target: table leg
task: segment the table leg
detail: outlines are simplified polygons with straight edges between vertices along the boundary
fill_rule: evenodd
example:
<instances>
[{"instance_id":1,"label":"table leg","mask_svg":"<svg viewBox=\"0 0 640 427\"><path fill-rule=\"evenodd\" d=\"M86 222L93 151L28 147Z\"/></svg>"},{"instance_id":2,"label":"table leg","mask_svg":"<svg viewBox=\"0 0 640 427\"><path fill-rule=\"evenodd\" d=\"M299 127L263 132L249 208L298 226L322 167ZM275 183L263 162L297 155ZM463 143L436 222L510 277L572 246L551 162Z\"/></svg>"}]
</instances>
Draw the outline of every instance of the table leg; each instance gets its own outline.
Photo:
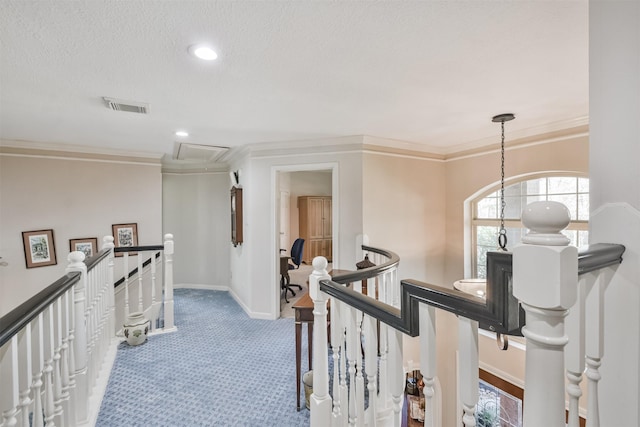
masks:
<instances>
[{"instance_id":1,"label":"table leg","mask_svg":"<svg viewBox=\"0 0 640 427\"><path fill-rule=\"evenodd\" d=\"M295 328L296 362L296 376L297 382L296 386L297 394L297 411L300 411L300 395L301 373L300 374L301 366L301 330L302 326L300 322L295 322Z\"/></svg>"},{"instance_id":2,"label":"table leg","mask_svg":"<svg viewBox=\"0 0 640 427\"><path fill-rule=\"evenodd\" d=\"M312 358L313 352L312 348L313 340L313 322L309 322L307 323L308 327L308 362L309 370L313 369L312 368Z\"/></svg>"}]
</instances>

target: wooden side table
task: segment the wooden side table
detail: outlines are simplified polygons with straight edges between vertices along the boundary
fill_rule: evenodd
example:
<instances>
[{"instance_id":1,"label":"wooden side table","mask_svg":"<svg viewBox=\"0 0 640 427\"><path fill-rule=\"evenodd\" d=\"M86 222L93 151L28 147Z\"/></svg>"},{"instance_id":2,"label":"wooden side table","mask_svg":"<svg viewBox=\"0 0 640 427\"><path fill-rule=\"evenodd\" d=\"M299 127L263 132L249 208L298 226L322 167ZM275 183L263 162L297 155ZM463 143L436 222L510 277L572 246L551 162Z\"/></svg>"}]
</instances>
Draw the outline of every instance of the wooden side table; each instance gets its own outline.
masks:
<instances>
[{"instance_id":1,"label":"wooden side table","mask_svg":"<svg viewBox=\"0 0 640 427\"><path fill-rule=\"evenodd\" d=\"M296 376L297 384L296 388L297 392L297 410L300 410L301 359L301 341L302 323L307 323L308 347L308 355L309 369L312 370L312 345L313 325L314 319L313 310L314 306L313 301L308 293L299 299L292 307L294 309L295 317L295 334L296 356Z\"/></svg>"}]
</instances>

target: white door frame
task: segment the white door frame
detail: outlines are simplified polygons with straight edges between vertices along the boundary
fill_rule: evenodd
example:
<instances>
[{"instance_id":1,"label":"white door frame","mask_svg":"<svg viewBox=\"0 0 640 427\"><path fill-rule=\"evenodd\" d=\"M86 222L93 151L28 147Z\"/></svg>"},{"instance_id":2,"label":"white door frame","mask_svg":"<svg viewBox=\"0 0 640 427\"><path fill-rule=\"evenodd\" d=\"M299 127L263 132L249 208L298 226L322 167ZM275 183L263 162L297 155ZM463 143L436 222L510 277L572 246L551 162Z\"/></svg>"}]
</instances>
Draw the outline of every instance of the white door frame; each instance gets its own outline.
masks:
<instances>
[{"instance_id":1,"label":"white door frame","mask_svg":"<svg viewBox=\"0 0 640 427\"><path fill-rule=\"evenodd\" d=\"M272 263L274 274L271 275L273 279L272 286L273 291L271 294L272 301L270 306L275 319L280 317L280 277L279 273L280 239L280 214L279 216L280 205L279 200L280 194L278 174L281 172L299 172L310 171L331 170L332 174L332 232L333 252L332 259L334 268L340 268L336 263L339 258L339 247L337 237L339 234L339 222L338 217L339 208L339 164L336 162L324 163L287 165L271 166L271 215L272 219L271 223L272 229L271 233Z\"/></svg>"}]
</instances>

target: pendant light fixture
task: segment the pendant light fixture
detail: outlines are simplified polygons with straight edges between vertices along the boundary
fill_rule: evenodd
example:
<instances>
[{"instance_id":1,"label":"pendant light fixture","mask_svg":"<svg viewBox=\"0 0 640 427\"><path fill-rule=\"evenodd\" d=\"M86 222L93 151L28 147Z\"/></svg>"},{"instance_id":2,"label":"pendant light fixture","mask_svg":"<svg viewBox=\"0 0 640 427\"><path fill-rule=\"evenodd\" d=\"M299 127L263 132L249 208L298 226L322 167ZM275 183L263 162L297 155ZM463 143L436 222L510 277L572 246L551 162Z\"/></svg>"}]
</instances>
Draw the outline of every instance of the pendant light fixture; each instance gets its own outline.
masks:
<instances>
[{"instance_id":1,"label":"pendant light fixture","mask_svg":"<svg viewBox=\"0 0 640 427\"><path fill-rule=\"evenodd\" d=\"M504 170L505 158L505 133L504 126L505 122L515 119L515 115L511 113L505 113L503 114L497 115L492 118L492 122L497 122L501 123L501 177L500 200L500 227L498 237L498 245L501 251L507 251L506 247L507 245L507 239L506 230L504 224L504 214L506 203L504 193L504 178L505 174Z\"/></svg>"},{"instance_id":2,"label":"pendant light fixture","mask_svg":"<svg viewBox=\"0 0 640 427\"><path fill-rule=\"evenodd\" d=\"M500 172L501 177L500 182L500 225L498 235L498 246L500 251L507 251L507 236L504 222L506 202L504 192L505 170L505 122L515 119L515 115L511 113L498 114L492 118L492 122L501 124L501 138L500 151L501 155ZM467 279L459 280L454 283L454 288L469 294L486 299L486 279L471 278L473 279ZM508 350L508 336L498 333L496 333L496 340L498 347L502 350Z\"/></svg>"}]
</instances>

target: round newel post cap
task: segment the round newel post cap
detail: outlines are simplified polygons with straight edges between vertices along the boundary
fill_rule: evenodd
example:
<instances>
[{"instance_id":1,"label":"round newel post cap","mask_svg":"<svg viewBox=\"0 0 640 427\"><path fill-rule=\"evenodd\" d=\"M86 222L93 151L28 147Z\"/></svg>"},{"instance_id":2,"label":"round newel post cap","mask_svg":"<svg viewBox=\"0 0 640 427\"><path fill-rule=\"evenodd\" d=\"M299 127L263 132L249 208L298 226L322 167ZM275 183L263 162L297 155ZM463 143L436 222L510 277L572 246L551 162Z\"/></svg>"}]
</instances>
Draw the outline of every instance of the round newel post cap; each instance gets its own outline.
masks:
<instances>
[{"instance_id":1,"label":"round newel post cap","mask_svg":"<svg viewBox=\"0 0 640 427\"><path fill-rule=\"evenodd\" d=\"M328 266L328 262L326 258L321 256L318 256L313 259L312 264L315 271L325 271L327 266Z\"/></svg>"},{"instance_id":2,"label":"round newel post cap","mask_svg":"<svg viewBox=\"0 0 640 427\"><path fill-rule=\"evenodd\" d=\"M73 251L68 254L67 261L72 264L80 263L84 261L86 257L84 253L80 251Z\"/></svg>"},{"instance_id":3,"label":"round newel post cap","mask_svg":"<svg viewBox=\"0 0 640 427\"><path fill-rule=\"evenodd\" d=\"M525 227L530 230L522 240L523 243L539 245L558 246L565 246L569 244L570 240L560 232L569 225L571 218L569 210L564 204L553 201L537 201L528 204L525 208L522 214L522 221Z\"/></svg>"}]
</instances>

